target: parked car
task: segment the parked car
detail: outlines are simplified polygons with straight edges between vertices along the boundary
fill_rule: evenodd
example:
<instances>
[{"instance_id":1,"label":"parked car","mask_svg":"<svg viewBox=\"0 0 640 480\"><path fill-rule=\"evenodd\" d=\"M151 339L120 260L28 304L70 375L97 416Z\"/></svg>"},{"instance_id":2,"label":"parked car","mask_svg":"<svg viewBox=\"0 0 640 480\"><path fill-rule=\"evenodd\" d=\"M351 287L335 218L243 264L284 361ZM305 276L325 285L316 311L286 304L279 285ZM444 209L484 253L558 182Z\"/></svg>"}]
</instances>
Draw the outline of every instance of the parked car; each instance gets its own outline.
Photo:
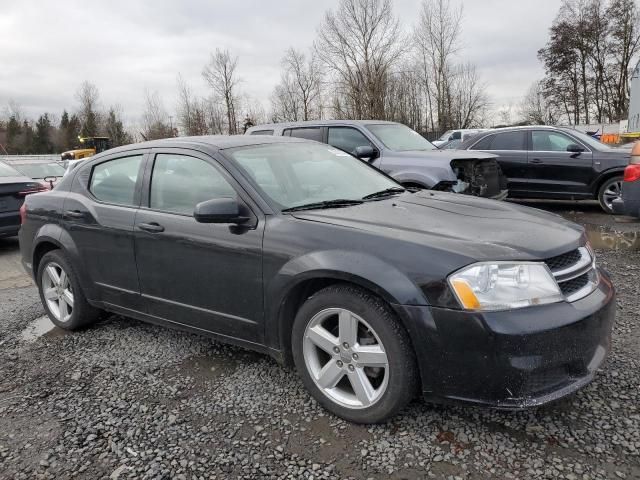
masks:
<instances>
[{"instance_id":1,"label":"parked car","mask_svg":"<svg viewBox=\"0 0 640 480\"><path fill-rule=\"evenodd\" d=\"M440 138L432 142L434 146L441 147L446 143L459 140L461 141L465 139L465 137L475 135L482 132L487 131L487 129L459 129L457 130L449 130L444 133Z\"/></svg>"},{"instance_id":2,"label":"parked car","mask_svg":"<svg viewBox=\"0 0 640 480\"><path fill-rule=\"evenodd\" d=\"M621 191L621 196L613 201L613 209L616 214L640 217L640 141L636 141L631 152L630 164L625 168Z\"/></svg>"},{"instance_id":3,"label":"parked car","mask_svg":"<svg viewBox=\"0 0 640 480\"><path fill-rule=\"evenodd\" d=\"M330 411L348 420L365 423L382 422L397 412L420 391L433 401L454 400L506 408L526 408L560 398L590 383L609 349L616 294L607 273L598 267L582 227L545 212L513 204L441 192L408 190L371 166L330 146L293 138L261 136L174 138L121 147L90 158L49 192L27 197L20 241L23 265L35 278L45 310L56 326L72 330L96 321L101 310L204 334L271 355L281 362L293 362L312 396Z\"/></svg>"},{"instance_id":4,"label":"parked car","mask_svg":"<svg viewBox=\"0 0 640 480\"><path fill-rule=\"evenodd\" d=\"M25 198L28 194L41 191L47 189L38 182L35 182L4 162L0 162L0 238L13 236L17 235L21 223L20 210Z\"/></svg>"},{"instance_id":5,"label":"parked car","mask_svg":"<svg viewBox=\"0 0 640 480\"><path fill-rule=\"evenodd\" d=\"M56 162L33 160L15 161L8 162L10 165L22 174L34 180L37 180L46 187L50 189L54 187L58 180L64 176L65 170L63 166Z\"/></svg>"},{"instance_id":6,"label":"parked car","mask_svg":"<svg viewBox=\"0 0 640 480\"><path fill-rule=\"evenodd\" d=\"M464 142L460 148L471 151L481 151L497 154L501 168L508 179L509 196L515 198L566 199L574 200L597 199L604 211L611 213L613 201L620 196L624 169L629 160L629 151L610 147L581 132L567 127L527 126L490 130L479 134Z\"/></svg>"},{"instance_id":7,"label":"parked car","mask_svg":"<svg viewBox=\"0 0 640 480\"><path fill-rule=\"evenodd\" d=\"M343 151L366 161L383 171L405 186L455 192L497 199L501 199L507 196L506 178L502 174L494 155L477 152L447 151L439 150L418 133L406 126L395 122L339 120L285 123L255 126L247 130L247 135L268 135L297 137L327 143Z\"/></svg>"}]
</instances>

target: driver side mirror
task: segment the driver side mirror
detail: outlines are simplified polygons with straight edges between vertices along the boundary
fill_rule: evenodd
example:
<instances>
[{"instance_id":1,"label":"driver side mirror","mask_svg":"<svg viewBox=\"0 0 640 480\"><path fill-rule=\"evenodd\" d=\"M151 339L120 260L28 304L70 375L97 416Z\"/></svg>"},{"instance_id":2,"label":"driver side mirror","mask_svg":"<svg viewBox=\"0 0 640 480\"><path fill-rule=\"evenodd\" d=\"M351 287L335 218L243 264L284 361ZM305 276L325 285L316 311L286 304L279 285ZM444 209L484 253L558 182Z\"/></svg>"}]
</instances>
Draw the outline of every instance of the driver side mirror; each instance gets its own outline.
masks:
<instances>
[{"instance_id":1,"label":"driver side mirror","mask_svg":"<svg viewBox=\"0 0 640 480\"><path fill-rule=\"evenodd\" d=\"M576 153L581 153L585 151L585 148L577 144L573 143L568 145L566 150L569 152Z\"/></svg>"},{"instance_id":2,"label":"driver side mirror","mask_svg":"<svg viewBox=\"0 0 640 480\"><path fill-rule=\"evenodd\" d=\"M200 223L237 224L244 224L251 218L242 214L244 209L235 198L224 197L205 201L197 204L195 207L193 216L196 221Z\"/></svg>"},{"instance_id":3,"label":"driver side mirror","mask_svg":"<svg viewBox=\"0 0 640 480\"><path fill-rule=\"evenodd\" d=\"M368 160L370 161L377 157L378 151L371 146L367 145L365 146L360 146L356 147L355 152L356 157L362 160Z\"/></svg>"}]
</instances>

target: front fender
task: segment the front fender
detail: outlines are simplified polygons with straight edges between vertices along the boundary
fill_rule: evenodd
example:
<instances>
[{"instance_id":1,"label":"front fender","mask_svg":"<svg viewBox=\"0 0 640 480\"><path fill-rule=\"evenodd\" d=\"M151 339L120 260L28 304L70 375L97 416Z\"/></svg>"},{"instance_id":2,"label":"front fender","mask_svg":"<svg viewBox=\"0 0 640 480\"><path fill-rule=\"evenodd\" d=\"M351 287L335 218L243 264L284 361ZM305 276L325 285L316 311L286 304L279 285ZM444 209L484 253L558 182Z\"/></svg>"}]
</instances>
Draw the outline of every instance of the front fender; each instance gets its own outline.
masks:
<instances>
[{"instance_id":1,"label":"front fender","mask_svg":"<svg viewBox=\"0 0 640 480\"><path fill-rule=\"evenodd\" d=\"M282 318L287 298L294 289L309 280L329 279L354 283L375 293L391 304L416 305L427 305L427 300L421 290L404 274L393 266L371 255L359 252L336 250L329 250L310 253L293 259L284 265L271 280L265 289L265 303L267 310L266 338L268 345L280 345L280 322Z\"/></svg>"},{"instance_id":2,"label":"front fender","mask_svg":"<svg viewBox=\"0 0 640 480\"><path fill-rule=\"evenodd\" d=\"M389 174L397 181L404 184L409 183L419 184L427 188L432 188L439 183L443 181L456 181L457 179L451 168L431 168L427 171L417 171L413 170L405 171L396 171Z\"/></svg>"}]
</instances>

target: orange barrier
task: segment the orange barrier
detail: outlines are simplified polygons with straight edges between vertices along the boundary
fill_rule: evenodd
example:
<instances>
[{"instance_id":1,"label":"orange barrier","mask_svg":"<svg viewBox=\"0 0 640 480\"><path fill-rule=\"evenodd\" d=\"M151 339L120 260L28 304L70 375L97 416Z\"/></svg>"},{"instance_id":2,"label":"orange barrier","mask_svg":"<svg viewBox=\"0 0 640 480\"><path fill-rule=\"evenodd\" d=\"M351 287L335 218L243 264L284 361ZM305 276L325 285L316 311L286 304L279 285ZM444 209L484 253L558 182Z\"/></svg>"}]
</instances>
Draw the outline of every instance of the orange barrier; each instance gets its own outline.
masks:
<instances>
[{"instance_id":1,"label":"orange barrier","mask_svg":"<svg viewBox=\"0 0 640 480\"><path fill-rule=\"evenodd\" d=\"M620 135L618 134L602 134L600 140L602 143L609 144L615 144L619 143L620 139Z\"/></svg>"}]
</instances>

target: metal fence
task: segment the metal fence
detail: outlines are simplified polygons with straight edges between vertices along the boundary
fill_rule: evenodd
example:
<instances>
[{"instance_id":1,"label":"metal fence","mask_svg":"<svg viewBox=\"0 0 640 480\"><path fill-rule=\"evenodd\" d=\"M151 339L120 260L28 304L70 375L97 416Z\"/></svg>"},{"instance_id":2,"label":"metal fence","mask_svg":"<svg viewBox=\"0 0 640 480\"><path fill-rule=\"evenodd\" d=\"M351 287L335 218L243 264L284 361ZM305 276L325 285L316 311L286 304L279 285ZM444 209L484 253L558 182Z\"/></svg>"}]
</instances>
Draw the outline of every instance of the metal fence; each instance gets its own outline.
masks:
<instances>
[{"instance_id":1,"label":"metal fence","mask_svg":"<svg viewBox=\"0 0 640 480\"><path fill-rule=\"evenodd\" d=\"M0 161L9 161L7 162L16 161L45 161L58 162L62 159L59 154L49 154L45 155L0 155Z\"/></svg>"}]
</instances>

